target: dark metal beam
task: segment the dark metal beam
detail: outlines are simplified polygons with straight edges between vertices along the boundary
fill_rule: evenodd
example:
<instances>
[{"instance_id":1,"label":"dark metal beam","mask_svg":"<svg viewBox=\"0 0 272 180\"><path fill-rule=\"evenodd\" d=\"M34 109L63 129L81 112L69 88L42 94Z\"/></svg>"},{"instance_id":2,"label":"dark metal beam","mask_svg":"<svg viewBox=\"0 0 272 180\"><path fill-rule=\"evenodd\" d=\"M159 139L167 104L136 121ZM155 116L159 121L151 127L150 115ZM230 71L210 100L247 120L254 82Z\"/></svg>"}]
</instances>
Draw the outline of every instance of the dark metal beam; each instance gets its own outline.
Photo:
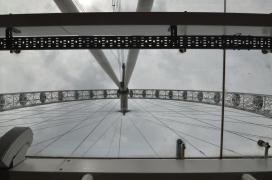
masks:
<instances>
[{"instance_id":1,"label":"dark metal beam","mask_svg":"<svg viewBox=\"0 0 272 180\"><path fill-rule=\"evenodd\" d=\"M272 14L258 14L236 13L215 13L193 12L120 12L116 13L106 12L101 13L62 13L40 14L22 14L0 15L0 27L28 26L54 26L87 25L169 25L173 24L178 25L197 25L238 26L272 26Z\"/></svg>"},{"instance_id":2,"label":"dark metal beam","mask_svg":"<svg viewBox=\"0 0 272 180\"><path fill-rule=\"evenodd\" d=\"M33 50L76 49L183 49L234 49L238 50L243 49L247 50L254 49L264 50L268 49L272 49L272 37L246 36L52 36L50 37L14 37L0 38L0 50Z\"/></svg>"}]
</instances>

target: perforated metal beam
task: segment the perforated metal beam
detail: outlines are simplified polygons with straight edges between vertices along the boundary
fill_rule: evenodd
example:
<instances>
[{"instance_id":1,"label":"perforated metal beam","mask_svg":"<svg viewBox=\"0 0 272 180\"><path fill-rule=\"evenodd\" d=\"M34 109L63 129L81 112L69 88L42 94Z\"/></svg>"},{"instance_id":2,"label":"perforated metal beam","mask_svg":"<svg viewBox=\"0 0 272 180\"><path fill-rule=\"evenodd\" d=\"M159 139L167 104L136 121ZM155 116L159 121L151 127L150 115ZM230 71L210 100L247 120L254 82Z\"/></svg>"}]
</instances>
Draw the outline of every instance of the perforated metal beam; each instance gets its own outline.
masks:
<instances>
[{"instance_id":1,"label":"perforated metal beam","mask_svg":"<svg viewBox=\"0 0 272 180\"><path fill-rule=\"evenodd\" d=\"M244 50L257 49L261 50L266 49L272 49L272 37L248 36L175 36L177 37L169 36L54 36L50 37L13 37L9 39L5 38L0 38L0 50L38 50L71 49L179 49L183 48L190 49L223 49Z\"/></svg>"}]
</instances>

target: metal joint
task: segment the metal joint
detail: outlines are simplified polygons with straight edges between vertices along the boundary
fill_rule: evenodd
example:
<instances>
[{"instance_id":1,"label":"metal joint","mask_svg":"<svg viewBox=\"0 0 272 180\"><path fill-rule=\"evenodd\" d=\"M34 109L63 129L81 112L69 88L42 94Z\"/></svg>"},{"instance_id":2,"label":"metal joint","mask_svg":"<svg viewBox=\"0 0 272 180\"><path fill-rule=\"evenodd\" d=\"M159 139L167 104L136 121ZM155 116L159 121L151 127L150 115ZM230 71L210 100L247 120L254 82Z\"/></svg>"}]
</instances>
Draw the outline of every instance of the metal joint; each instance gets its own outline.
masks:
<instances>
[{"instance_id":1,"label":"metal joint","mask_svg":"<svg viewBox=\"0 0 272 180\"><path fill-rule=\"evenodd\" d=\"M20 50L15 48L13 42L13 33L20 33L21 31L15 28L11 27L7 27L5 32L6 40L6 45L8 50L9 48L10 52L10 53L14 53L19 54L20 52Z\"/></svg>"},{"instance_id":2,"label":"metal joint","mask_svg":"<svg viewBox=\"0 0 272 180\"><path fill-rule=\"evenodd\" d=\"M177 37L177 25L171 25L170 28L171 36L176 37Z\"/></svg>"},{"instance_id":3,"label":"metal joint","mask_svg":"<svg viewBox=\"0 0 272 180\"><path fill-rule=\"evenodd\" d=\"M261 147L264 147L265 149L264 157L265 159L268 158L268 152L270 148L271 147L269 143L262 140L258 140L257 144Z\"/></svg>"},{"instance_id":4,"label":"metal joint","mask_svg":"<svg viewBox=\"0 0 272 180\"><path fill-rule=\"evenodd\" d=\"M180 139L177 140L177 144L176 155L177 159L185 159L185 143Z\"/></svg>"},{"instance_id":5,"label":"metal joint","mask_svg":"<svg viewBox=\"0 0 272 180\"><path fill-rule=\"evenodd\" d=\"M122 89L118 89L117 92L119 95L125 94L129 94L129 89L127 88L123 90Z\"/></svg>"}]
</instances>

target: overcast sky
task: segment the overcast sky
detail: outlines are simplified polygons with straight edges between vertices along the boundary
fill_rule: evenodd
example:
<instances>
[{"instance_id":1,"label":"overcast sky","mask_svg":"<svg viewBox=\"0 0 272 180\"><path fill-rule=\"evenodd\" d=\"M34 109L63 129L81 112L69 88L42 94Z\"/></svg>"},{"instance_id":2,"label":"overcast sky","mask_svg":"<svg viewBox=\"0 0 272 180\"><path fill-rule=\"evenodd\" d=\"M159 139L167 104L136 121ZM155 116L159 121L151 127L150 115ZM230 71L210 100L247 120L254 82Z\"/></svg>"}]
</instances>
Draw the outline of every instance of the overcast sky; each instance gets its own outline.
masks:
<instances>
[{"instance_id":1,"label":"overcast sky","mask_svg":"<svg viewBox=\"0 0 272 180\"><path fill-rule=\"evenodd\" d=\"M116 88L109 78L103 71L91 54L86 50L67 50L65 51L22 51L19 55L10 54L7 52L0 52L0 93L27 91L49 90L72 89ZM213 90L221 90L222 82L222 50L188 50L184 55L175 50L141 50L136 66L129 85L130 88L147 88ZM259 51L227 51L227 91L233 91L272 94L272 54L264 55ZM155 0L152 11L204 11L223 12L223 0ZM45 13L60 12L54 2L50 0L36 1L38 0L0 0L0 14L15 13ZM228 12L243 12L266 13L272 12L272 0L228 0L227 8ZM89 12L112 11L112 0L78 0L79 8ZM116 50L106 50L105 53L112 65L119 78L120 74L118 63L116 56ZM137 1L127 0L122 0L122 11L135 11L137 3Z\"/></svg>"}]
</instances>

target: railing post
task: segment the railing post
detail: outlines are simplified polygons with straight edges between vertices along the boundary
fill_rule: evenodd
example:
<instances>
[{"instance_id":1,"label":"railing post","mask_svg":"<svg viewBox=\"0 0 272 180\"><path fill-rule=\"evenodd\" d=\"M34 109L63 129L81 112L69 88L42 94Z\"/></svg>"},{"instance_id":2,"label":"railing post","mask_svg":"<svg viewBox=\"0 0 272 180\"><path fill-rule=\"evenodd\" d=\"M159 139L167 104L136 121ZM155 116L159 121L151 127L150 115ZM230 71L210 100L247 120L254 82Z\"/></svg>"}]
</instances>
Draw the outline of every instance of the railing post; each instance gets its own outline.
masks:
<instances>
[{"instance_id":1,"label":"railing post","mask_svg":"<svg viewBox=\"0 0 272 180\"><path fill-rule=\"evenodd\" d=\"M266 103L266 98L267 97L263 96L263 112L265 115Z\"/></svg>"},{"instance_id":2,"label":"railing post","mask_svg":"<svg viewBox=\"0 0 272 180\"><path fill-rule=\"evenodd\" d=\"M13 100L12 105L14 109L14 96L16 95L12 95L12 102Z\"/></svg>"},{"instance_id":3,"label":"railing post","mask_svg":"<svg viewBox=\"0 0 272 180\"><path fill-rule=\"evenodd\" d=\"M179 159L185 159L185 146L184 142L180 139L177 139L176 154L176 158Z\"/></svg>"},{"instance_id":4,"label":"railing post","mask_svg":"<svg viewBox=\"0 0 272 180\"><path fill-rule=\"evenodd\" d=\"M226 49L223 49L223 72L222 77L223 75L222 84L222 100L221 117L221 124L220 141L220 159L224 158L223 157L223 149L224 143L223 145L224 137L224 121L225 105L225 88L226 82L225 84L226 78Z\"/></svg>"},{"instance_id":5,"label":"railing post","mask_svg":"<svg viewBox=\"0 0 272 180\"><path fill-rule=\"evenodd\" d=\"M177 93L178 91L178 99L179 101L179 96L180 92L178 89Z\"/></svg>"},{"instance_id":6,"label":"railing post","mask_svg":"<svg viewBox=\"0 0 272 180\"><path fill-rule=\"evenodd\" d=\"M268 152L270 148L271 147L269 143L262 140L258 140L257 144L261 147L264 147L265 148L264 157L265 159L268 158Z\"/></svg>"},{"instance_id":7,"label":"railing post","mask_svg":"<svg viewBox=\"0 0 272 180\"><path fill-rule=\"evenodd\" d=\"M51 99L51 103L53 100L53 92L50 93Z\"/></svg>"},{"instance_id":8,"label":"railing post","mask_svg":"<svg viewBox=\"0 0 272 180\"><path fill-rule=\"evenodd\" d=\"M242 105L243 103L243 109L245 109L244 106L244 100L245 96L243 94L243 99L242 97L243 101Z\"/></svg>"}]
</instances>

